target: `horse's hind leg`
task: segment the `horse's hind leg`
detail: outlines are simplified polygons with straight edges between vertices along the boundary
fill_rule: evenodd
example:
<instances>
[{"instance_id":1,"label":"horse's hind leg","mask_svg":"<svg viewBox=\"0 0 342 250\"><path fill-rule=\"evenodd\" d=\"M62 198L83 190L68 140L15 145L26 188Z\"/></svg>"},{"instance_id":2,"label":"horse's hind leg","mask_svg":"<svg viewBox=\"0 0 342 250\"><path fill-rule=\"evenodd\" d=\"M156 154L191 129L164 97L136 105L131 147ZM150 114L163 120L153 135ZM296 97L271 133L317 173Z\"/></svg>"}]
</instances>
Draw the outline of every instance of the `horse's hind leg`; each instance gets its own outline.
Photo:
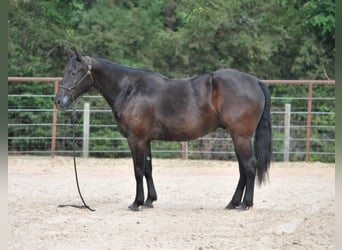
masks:
<instances>
[{"instance_id":1,"label":"horse's hind leg","mask_svg":"<svg viewBox=\"0 0 342 250\"><path fill-rule=\"evenodd\" d=\"M157 195L154 184L152 174L152 159L150 142L148 142L147 145L146 149L145 164L145 172L144 174L146 179L148 191L148 195L146 200L144 204L144 207L153 208L153 204L152 203L157 200Z\"/></svg>"},{"instance_id":2,"label":"horse's hind leg","mask_svg":"<svg viewBox=\"0 0 342 250\"><path fill-rule=\"evenodd\" d=\"M226 207L226 209L234 209L239 206L241 205L242 196L244 192L246 184L246 176L244 170L244 168L241 162L237 156L239 164L239 171L240 175L238 183L234 194L231 201L229 203Z\"/></svg>"},{"instance_id":3,"label":"horse's hind leg","mask_svg":"<svg viewBox=\"0 0 342 250\"><path fill-rule=\"evenodd\" d=\"M244 188L245 188L245 191L242 203L241 202L240 208L244 209L248 209L248 208L253 206L254 190L255 179L256 173L256 158L254 157L253 150L251 144L251 139L248 137L233 136L233 140L237 157L239 160L240 178L235 192L231 201L226 208L232 209L238 206L241 200Z\"/></svg>"}]
</instances>

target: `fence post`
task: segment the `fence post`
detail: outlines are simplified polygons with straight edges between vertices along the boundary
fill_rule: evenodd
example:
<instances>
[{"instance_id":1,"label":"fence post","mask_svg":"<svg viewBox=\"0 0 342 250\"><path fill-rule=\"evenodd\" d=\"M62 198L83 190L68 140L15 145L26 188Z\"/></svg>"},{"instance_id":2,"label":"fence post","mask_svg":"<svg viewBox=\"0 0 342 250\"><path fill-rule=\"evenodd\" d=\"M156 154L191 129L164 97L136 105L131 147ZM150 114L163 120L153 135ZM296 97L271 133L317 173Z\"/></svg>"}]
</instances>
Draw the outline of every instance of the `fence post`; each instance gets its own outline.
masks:
<instances>
[{"instance_id":1,"label":"fence post","mask_svg":"<svg viewBox=\"0 0 342 250\"><path fill-rule=\"evenodd\" d=\"M90 107L89 103L84 103L83 128L83 157L87 158L89 155L89 130L90 112Z\"/></svg>"},{"instance_id":2,"label":"fence post","mask_svg":"<svg viewBox=\"0 0 342 250\"><path fill-rule=\"evenodd\" d=\"M182 159L184 160L188 159L188 142L186 141L182 142L181 141L182 155Z\"/></svg>"},{"instance_id":3,"label":"fence post","mask_svg":"<svg viewBox=\"0 0 342 250\"><path fill-rule=\"evenodd\" d=\"M306 128L306 149L305 160L306 162L309 161L310 145L311 127L311 119L312 103L313 87L313 83L310 83L308 87L308 95L307 112L307 121Z\"/></svg>"},{"instance_id":4,"label":"fence post","mask_svg":"<svg viewBox=\"0 0 342 250\"><path fill-rule=\"evenodd\" d=\"M51 156L53 159L55 155L56 145L56 139L57 121L57 109L54 103L53 104L53 111L52 124L51 147ZM58 91L58 87L59 81L57 80L55 81L54 82L54 95L56 95Z\"/></svg>"},{"instance_id":5,"label":"fence post","mask_svg":"<svg viewBox=\"0 0 342 250\"><path fill-rule=\"evenodd\" d=\"M290 142L290 129L291 111L291 104L285 104L285 111L284 128L284 161L289 161Z\"/></svg>"}]
</instances>

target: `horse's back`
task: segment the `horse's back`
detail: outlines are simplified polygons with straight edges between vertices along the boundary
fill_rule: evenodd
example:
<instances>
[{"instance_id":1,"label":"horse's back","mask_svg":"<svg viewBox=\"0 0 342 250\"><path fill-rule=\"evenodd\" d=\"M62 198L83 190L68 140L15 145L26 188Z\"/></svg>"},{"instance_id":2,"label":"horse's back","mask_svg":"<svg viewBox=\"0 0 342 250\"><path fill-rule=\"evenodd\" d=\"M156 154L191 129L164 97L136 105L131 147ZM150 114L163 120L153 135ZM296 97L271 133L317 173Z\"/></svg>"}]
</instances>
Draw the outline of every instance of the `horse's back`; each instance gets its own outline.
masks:
<instances>
[{"instance_id":1,"label":"horse's back","mask_svg":"<svg viewBox=\"0 0 342 250\"><path fill-rule=\"evenodd\" d=\"M194 139L207 133L218 126L218 121L215 110L211 104L212 85L211 82L211 74L205 74L198 77L178 79L162 79L157 77L150 84L154 85L154 90L148 101L153 107L153 117L149 118L152 122L151 127L153 130L150 135L153 139L172 140L179 140L181 141Z\"/></svg>"}]
</instances>

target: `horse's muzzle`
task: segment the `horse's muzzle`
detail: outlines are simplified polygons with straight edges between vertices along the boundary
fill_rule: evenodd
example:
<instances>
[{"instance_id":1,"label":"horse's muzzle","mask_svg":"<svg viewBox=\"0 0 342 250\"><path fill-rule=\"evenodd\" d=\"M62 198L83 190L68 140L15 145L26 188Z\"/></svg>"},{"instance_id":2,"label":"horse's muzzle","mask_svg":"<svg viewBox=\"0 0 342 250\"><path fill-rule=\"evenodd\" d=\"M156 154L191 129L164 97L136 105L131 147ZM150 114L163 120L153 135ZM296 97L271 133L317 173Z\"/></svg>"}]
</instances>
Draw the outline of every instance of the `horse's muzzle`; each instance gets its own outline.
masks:
<instances>
[{"instance_id":1,"label":"horse's muzzle","mask_svg":"<svg viewBox=\"0 0 342 250\"><path fill-rule=\"evenodd\" d=\"M69 106L71 102L71 97L67 95L63 94L65 93L58 92L54 99L54 102L58 110L65 111L66 111Z\"/></svg>"}]
</instances>

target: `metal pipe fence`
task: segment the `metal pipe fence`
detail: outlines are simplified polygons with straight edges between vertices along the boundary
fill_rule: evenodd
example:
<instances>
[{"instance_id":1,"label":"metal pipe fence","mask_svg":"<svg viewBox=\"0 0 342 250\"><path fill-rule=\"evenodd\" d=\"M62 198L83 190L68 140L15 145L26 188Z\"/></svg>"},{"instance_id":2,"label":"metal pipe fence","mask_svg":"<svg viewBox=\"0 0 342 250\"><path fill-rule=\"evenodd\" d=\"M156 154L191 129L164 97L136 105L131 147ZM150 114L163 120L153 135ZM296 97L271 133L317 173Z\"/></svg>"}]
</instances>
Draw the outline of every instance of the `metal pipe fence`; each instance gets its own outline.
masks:
<instances>
[{"instance_id":1,"label":"metal pipe fence","mask_svg":"<svg viewBox=\"0 0 342 250\"><path fill-rule=\"evenodd\" d=\"M284 151L288 150L289 160L312 160L335 161L335 111L334 106L335 96L330 94L335 91L335 81L291 80L263 80L269 85L272 95L271 118L272 116L273 132L274 158L278 160L286 160ZM49 78L42 77L38 78L9 77L8 112L8 154L14 154L59 155L67 155L72 154L71 109L65 113L57 112L52 100L58 89L58 85L61 79L57 77ZM79 125L76 133L77 153L84 156L123 157L130 156L126 139L120 136L110 109L97 92L82 96L75 106ZM234 149L230 136L224 130L219 129L205 136L189 142L163 142L157 141L152 143L153 154L159 157L203 158L212 159L235 159ZM88 138L85 138L83 121L84 103L89 103L89 128ZM289 127L289 138L285 138L285 107L286 103L291 103ZM27 91L24 86L37 84L45 88L40 93ZM323 86L329 90L327 96L315 95L315 86ZM299 89L298 96L287 96L286 88L295 87ZM281 91L272 91L272 86L282 86L287 87ZM287 139L289 144L288 149L283 145ZM84 146L88 147L87 153L84 152ZM19 82L22 86L17 88ZM52 83L53 86L44 83Z\"/></svg>"}]
</instances>

